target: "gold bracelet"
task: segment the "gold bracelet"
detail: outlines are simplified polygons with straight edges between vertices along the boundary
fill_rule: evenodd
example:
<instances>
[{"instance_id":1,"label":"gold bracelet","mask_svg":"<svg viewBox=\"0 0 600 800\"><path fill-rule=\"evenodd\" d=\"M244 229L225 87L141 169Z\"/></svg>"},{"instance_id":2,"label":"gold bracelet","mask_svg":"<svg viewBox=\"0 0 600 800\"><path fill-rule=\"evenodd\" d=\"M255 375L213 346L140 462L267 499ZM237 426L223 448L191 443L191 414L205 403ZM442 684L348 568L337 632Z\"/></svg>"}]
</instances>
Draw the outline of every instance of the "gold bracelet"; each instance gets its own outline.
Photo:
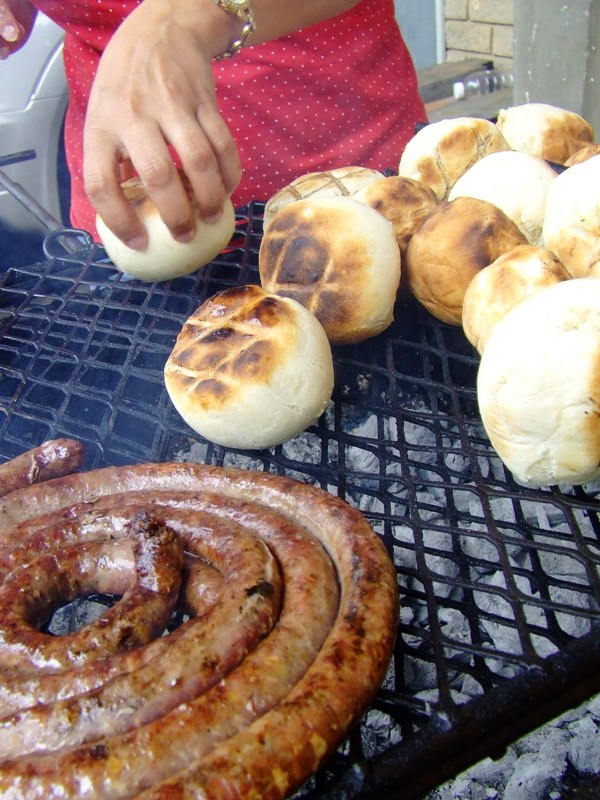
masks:
<instances>
[{"instance_id":1,"label":"gold bracelet","mask_svg":"<svg viewBox=\"0 0 600 800\"><path fill-rule=\"evenodd\" d=\"M215 0L218 6L228 13L235 14L243 23L243 27L240 36L232 42L228 50L214 57L214 61L220 61L235 56L242 49L251 33L255 30L255 22L249 0Z\"/></svg>"}]
</instances>

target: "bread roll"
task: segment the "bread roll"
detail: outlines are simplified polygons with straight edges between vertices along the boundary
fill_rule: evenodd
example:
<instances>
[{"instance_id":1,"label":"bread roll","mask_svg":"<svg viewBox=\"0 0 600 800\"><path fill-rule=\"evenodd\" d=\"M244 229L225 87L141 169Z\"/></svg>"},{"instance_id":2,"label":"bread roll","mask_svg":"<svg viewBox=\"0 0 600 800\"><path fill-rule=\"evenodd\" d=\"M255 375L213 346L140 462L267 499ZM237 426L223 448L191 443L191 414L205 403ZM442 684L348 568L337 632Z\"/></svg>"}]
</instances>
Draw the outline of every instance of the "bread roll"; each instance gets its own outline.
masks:
<instances>
[{"instance_id":1,"label":"bread roll","mask_svg":"<svg viewBox=\"0 0 600 800\"><path fill-rule=\"evenodd\" d=\"M315 197L295 202L280 210L263 236L259 253L259 272L263 288L270 292L293 298L310 310L322 324L331 343L336 345L355 343L379 334L391 324L400 278L400 253L391 223L372 208L352 197Z\"/></svg>"},{"instance_id":2,"label":"bread roll","mask_svg":"<svg viewBox=\"0 0 600 800\"><path fill-rule=\"evenodd\" d=\"M164 369L166 388L175 407L186 422L205 439L226 447L245 449L260 449L274 446L300 433L320 416L327 406L332 393L334 377L331 349L322 327L310 312L293 300L274 296L255 286L249 285L224 290L207 300L184 324Z\"/></svg>"},{"instance_id":3,"label":"bread roll","mask_svg":"<svg viewBox=\"0 0 600 800\"><path fill-rule=\"evenodd\" d=\"M235 211L230 199L226 200L221 218L215 223L208 224L198 216L196 205L192 202L196 215L196 233L191 241L184 243L175 240L162 220L154 203L147 194L138 177L122 183L126 197L146 229L148 236L148 246L142 251L130 248L113 233L98 215L96 221L98 234L110 260L118 270L141 280L152 282L168 280L190 273L210 263L229 242L235 230ZM192 199L191 188L188 181L184 179L184 185Z\"/></svg>"},{"instance_id":4,"label":"bread roll","mask_svg":"<svg viewBox=\"0 0 600 800\"><path fill-rule=\"evenodd\" d=\"M589 266L591 258L600 236L600 154L566 170L557 177L548 191L543 229L544 246L554 252L573 277L583 277Z\"/></svg>"},{"instance_id":5,"label":"bread roll","mask_svg":"<svg viewBox=\"0 0 600 800\"><path fill-rule=\"evenodd\" d=\"M468 285L479 271L493 262L503 253L518 245L527 244L527 240L515 224L497 207L486 201L468 197L459 197L452 201L446 201L437 206L427 217L411 239L406 250L403 268L409 290L435 317L450 324L461 325L463 301Z\"/></svg>"},{"instance_id":6,"label":"bread roll","mask_svg":"<svg viewBox=\"0 0 600 800\"><path fill-rule=\"evenodd\" d=\"M338 196L350 196L363 187L376 180L383 178L383 173L373 169L357 166L346 166L325 171L308 173L297 178L272 196L265 205L262 229L266 230L275 214L282 208L295 201L317 196L333 197Z\"/></svg>"},{"instance_id":7,"label":"bread roll","mask_svg":"<svg viewBox=\"0 0 600 800\"><path fill-rule=\"evenodd\" d=\"M584 145L575 151L565 162L565 166L569 167L583 162L597 155L600 155L600 143L598 144L588 144Z\"/></svg>"},{"instance_id":8,"label":"bread roll","mask_svg":"<svg viewBox=\"0 0 600 800\"><path fill-rule=\"evenodd\" d=\"M492 444L503 461L520 483L536 486L585 483L600 478L600 389L600 282L587 279L575 279L560 282L528 296L506 313L494 328L482 356L477 381L477 394L482 421Z\"/></svg>"},{"instance_id":9,"label":"bread roll","mask_svg":"<svg viewBox=\"0 0 600 800\"><path fill-rule=\"evenodd\" d=\"M411 178L428 186L434 191L440 200L446 200L456 180L471 166L480 159L491 153L510 149L509 145L494 123L484 119L467 117L460 117L429 124L419 130L407 144L401 156L398 172L400 176Z\"/></svg>"},{"instance_id":10,"label":"bread roll","mask_svg":"<svg viewBox=\"0 0 600 800\"><path fill-rule=\"evenodd\" d=\"M392 223L395 237L402 254L415 231L419 228L424 219L439 203L437 196L431 188L410 178L395 176L390 176L375 181L362 188L353 195L354 199L367 204L376 210Z\"/></svg>"},{"instance_id":11,"label":"bread roll","mask_svg":"<svg viewBox=\"0 0 600 800\"><path fill-rule=\"evenodd\" d=\"M600 278L600 237L591 251L587 266L584 271L584 277L596 278Z\"/></svg>"},{"instance_id":12,"label":"bread roll","mask_svg":"<svg viewBox=\"0 0 600 800\"><path fill-rule=\"evenodd\" d=\"M559 107L542 103L529 103L500 110L496 124L512 149L530 154L558 164L564 164L571 155L584 144L594 142L594 131L591 125L578 114Z\"/></svg>"},{"instance_id":13,"label":"bread roll","mask_svg":"<svg viewBox=\"0 0 600 800\"><path fill-rule=\"evenodd\" d=\"M506 312L526 296L560 281L569 279L570 275L554 254L547 250L531 245L519 245L505 253L474 276L465 293L462 314L462 324L465 335L481 355L493 329Z\"/></svg>"},{"instance_id":14,"label":"bread roll","mask_svg":"<svg viewBox=\"0 0 600 800\"><path fill-rule=\"evenodd\" d=\"M456 182L449 195L450 201L462 195L475 197L492 203L500 208L521 230L530 244L538 246L542 244L542 230L544 221L546 197L550 186L558 174L544 160L529 154L512 151L491 154L481 159L466 171Z\"/></svg>"}]
</instances>

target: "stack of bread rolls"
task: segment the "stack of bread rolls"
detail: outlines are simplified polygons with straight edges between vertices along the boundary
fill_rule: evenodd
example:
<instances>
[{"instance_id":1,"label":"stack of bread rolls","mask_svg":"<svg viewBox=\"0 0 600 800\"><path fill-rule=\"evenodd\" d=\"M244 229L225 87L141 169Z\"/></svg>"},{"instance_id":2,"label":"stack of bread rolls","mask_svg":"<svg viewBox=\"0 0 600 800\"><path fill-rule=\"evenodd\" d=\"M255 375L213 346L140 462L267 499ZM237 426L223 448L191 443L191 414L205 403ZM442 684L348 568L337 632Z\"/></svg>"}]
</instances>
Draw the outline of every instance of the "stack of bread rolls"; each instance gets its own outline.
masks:
<instances>
[{"instance_id":1,"label":"stack of bread rolls","mask_svg":"<svg viewBox=\"0 0 600 800\"><path fill-rule=\"evenodd\" d=\"M509 147L481 153L460 172L445 178L446 199L425 218L408 245L403 266L411 292L431 313L446 322L460 326L481 357L477 383L477 395L483 425L497 453L519 482L536 487L564 482L573 485L600 479L600 385L596 377L600 354L600 286L595 278L600 277L600 150L590 124L574 113L543 104L531 104L502 111L495 126ZM446 153L447 141L433 130L428 139L443 142L429 157L429 163L454 163ZM490 204L497 216L486 226L481 203ZM421 179L432 185L434 172L422 169ZM511 235L507 219L520 231L521 243ZM399 164L406 169L406 154ZM420 163L428 163L422 153Z\"/></svg>"},{"instance_id":2,"label":"stack of bread rolls","mask_svg":"<svg viewBox=\"0 0 600 800\"><path fill-rule=\"evenodd\" d=\"M482 421L494 447L517 480L530 485L586 482L600 477L600 391L594 378L594 366L600 359L600 284L585 279L600 275L600 160L589 124L578 115L542 104L530 104L505 111L496 123L466 118L426 126L413 137L400 159L398 174L369 182L335 208L306 197L292 209L277 211L270 220L259 258L261 282L271 291L295 297L319 316L332 344L352 343L384 331L393 317L395 280L373 295L361 269L351 266L342 280L336 278L343 273L344 256L363 246L361 226L354 222L347 228L357 202L366 204L391 223L400 253L402 280L424 308L444 322L461 327L482 358L477 387ZM373 325L373 307L384 303L386 294L390 305ZM344 242L338 253L330 240ZM354 274L363 291L355 292ZM335 305L323 300L336 295Z\"/></svg>"},{"instance_id":3,"label":"stack of bread rolls","mask_svg":"<svg viewBox=\"0 0 600 800\"><path fill-rule=\"evenodd\" d=\"M400 156L395 175L356 165L300 176L276 193L265 205L264 232L259 253L259 287L238 287L211 298L187 321L165 368L165 381L175 406L187 422L204 437L226 447L254 448L271 447L295 435L315 421L328 405L335 384L331 347L353 345L385 332L393 321L400 287L404 285L427 310L445 323L461 327L482 358L478 390L483 421L493 445L519 480L531 483L563 480L578 483L597 473L556 447L549 453L537 447L542 428L522 422L536 392L545 393L550 372L532 369L520 392L511 380L511 403L501 404L495 387L508 378L501 372L510 361L502 348L515 348L513 329L528 342L520 356L532 359L543 339L530 333L537 319L558 352L567 352L565 323L542 322L546 302L556 322L572 313L587 319L598 300L600 269L600 149L591 126L576 113L544 104L533 103L502 110L496 122L466 117L430 124L417 131ZM151 244L144 261L113 244L100 219L98 224L116 267L144 280L161 280L197 269L216 255L233 234L233 212L229 207L200 254L189 256L154 244L160 222L139 185L126 186L132 204L149 228ZM568 379L600 405L584 368ZM581 322L586 344L574 337L586 359L593 350L594 324ZM524 466L514 452L537 452L538 466ZM569 411L569 435L578 437L585 426L578 426ZM568 397L555 390L553 399L559 407ZM531 308L530 324L523 321L521 307ZM590 415L588 401L579 405L581 415ZM542 364L548 347L536 356Z\"/></svg>"}]
</instances>

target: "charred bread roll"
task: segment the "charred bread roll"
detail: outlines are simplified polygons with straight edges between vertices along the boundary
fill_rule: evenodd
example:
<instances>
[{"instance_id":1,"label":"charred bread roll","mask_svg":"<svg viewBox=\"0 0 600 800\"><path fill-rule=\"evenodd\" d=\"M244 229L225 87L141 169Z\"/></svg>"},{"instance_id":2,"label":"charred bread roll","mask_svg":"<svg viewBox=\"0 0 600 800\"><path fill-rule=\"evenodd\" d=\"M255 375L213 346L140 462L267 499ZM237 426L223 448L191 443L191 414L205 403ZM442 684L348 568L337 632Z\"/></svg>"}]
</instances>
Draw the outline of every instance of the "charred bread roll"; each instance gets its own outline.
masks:
<instances>
[{"instance_id":1,"label":"charred bread roll","mask_svg":"<svg viewBox=\"0 0 600 800\"><path fill-rule=\"evenodd\" d=\"M491 202L502 210L516 224L526 237L529 243L538 246L542 244L542 231L544 219L546 198L550 185L557 176L556 172L545 160L529 154L513 151L506 151L488 155L469 168L456 182L449 195L449 201L461 196L470 196Z\"/></svg>"},{"instance_id":2,"label":"charred bread roll","mask_svg":"<svg viewBox=\"0 0 600 800\"><path fill-rule=\"evenodd\" d=\"M594 131L591 125L578 114L559 107L543 103L528 103L500 110L496 124L512 149L530 154L563 166L572 154L584 145L594 142Z\"/></svg>"},{"instance_id":3,"label":"charred bread roll","mask_svg":"<svg viewBox=\"0 0 600 800\"><path fill-rule=\"evenodd\" d=\"M543 229L544 246L554 252L573 277L583 277L586 273L600 237L600 154L566 170L557 177L548 191Z\"/></svg>"},{"instance_id":4,"label":"charred bread roll","mask_svg":"<svg viewBox=\"0 0 600 800\"><path fill-rule=\"evenodd\" d=\"M512 220L496 206L483 200L469 197L459 197L454 200L443 202L432 211L412 237L406 250L403 269L409 290L428 311L443 322L458 326L462 324L462 311L465 292L474 276L504 253L519 245L527 244L526 238Z\"/></svg>"},{"instance_id":5,"label":"charred bread roll","mask_svg":"<svg viewBox=\"0 0 600 800\"><path fill-rule=\"evenodd\" d=\"M597 155L600 155L600 143L596 144L588 144L584 145L575 151L565 162L565 166L570 167L581 163Z\"/></svg>"},{"instance_id":6,"label":"charred bread roll","mask_svg":"<svg viewBox=\"0 0 600 800\"><path fill-rule=\"evenodd\" d=\"M347 166L324 171L308 173L297 178L272 196L265 205L263 221L263 228L266 230L275 214L282 208L295 201L317 196L333 197L338 196L351 196L357 191L372 182L384 177L383 173L373 169L357 166Z\"/></svg>"},{"instance_id":7,"label":"charred bread roll","mask_svg":"<svg viewBox=\"0 0 600 800\"><path fill-rule=\"evenodd\" d=\"M196 233L191 241L184 243L175 240L162 220L154 203L147 194L139 178L133 178L121 184L125 195L146 229L149 243L146 249L142 251L130 248L113 233L98 215L96 219L97 231L108 256L117 269L140 280L152 282L168 280L191 273L211 262L230 241L235 230L235 213L231 200L227 199L223 208L223 214L217 222L209 224L199 217L189 181L181 176L196 213Z\"/></svg>"},{"instance_id":8,"label":"charred bread roll","mask_svg":"<svg viewBox=\"0 0 600 800\"><path fill-rule=\"evenodd\" d=\"M400 280L401 259L392 224L374 209L351 197L318 197L298 201L284 208L277 214L262 240L259 253L259 270L262 287L267 291L295 299L313 313L323 326L331 343L336 345L356 343L381 333L392 323L394 307Z\"/></svg>"},{"instance_id":9,"label":"charred bread roll","mask_svg":"<svg viewBox=\"0 0 600 800\"><path fill-rule=\"evenodd\" d=\"M221 291L201 305L184 324L165 366L164 374L166 387L175 408L186 422L204 438L222 446L243 449L259 449L271 447L290 439L312 424L325 410L331 397L334 377L331 349L323 328L312 314L294 300L272 295L256 286L249 285Z\"/></svg>"},{"instance_id":10,"label":"charred bread roll","mask_svg":"<svg viewBox=\"0 0 600 800\"><path fill-rule=\"evenodd\" d=\"M547 250L531 245L520 245L505 253L474 276L465 292L462 314L462 324L465 335L481 355L494 327L509 309L526 296L560 281L569 279L570 275L554 254Z\"/></svg>"},{"instance_id":11,"label":"charred bread roll","mask_svg":"<svg viewBox=\"0 0 600 800\"><path fill-rule=\"evenodd\" d=\"M398 245L402 254L415 231L419 228L424 219L440 202L435 193L431 188L410 178L398 176L390 176L375 181L364 187L354 194L354 198L372 207L391 222Z\"/></svg>"},{"instance_id":12,"label":"charred bread roll","mask_svg":"<svg viewBox=\"0 0 600 800\"><path fill-rule=\"evenodd\" d=\"M446 200L456 180L471 166L480 159L493 152L510 150L510 147L494 123L484 119L464 117L432 123L420 129L407 144L401 156L398 172L400 176L412 178L430 187L440 200Z\"/></svg>"},{"instance_id":13,"label":"charred bread roll","mask_svg":"<svg viewBox=\"0 0 600 800\"><path fill-rule=\"evenodd\" d=\"M477 381L478 403L484 427L497 453L519 482L529 485L542 486L563 483L577 485L600 478L600 383L597 378L600 354L600 282L581 278L561 282L526 297L503 316L492 332L482 356Z\"/></svg>"}]
</instances>

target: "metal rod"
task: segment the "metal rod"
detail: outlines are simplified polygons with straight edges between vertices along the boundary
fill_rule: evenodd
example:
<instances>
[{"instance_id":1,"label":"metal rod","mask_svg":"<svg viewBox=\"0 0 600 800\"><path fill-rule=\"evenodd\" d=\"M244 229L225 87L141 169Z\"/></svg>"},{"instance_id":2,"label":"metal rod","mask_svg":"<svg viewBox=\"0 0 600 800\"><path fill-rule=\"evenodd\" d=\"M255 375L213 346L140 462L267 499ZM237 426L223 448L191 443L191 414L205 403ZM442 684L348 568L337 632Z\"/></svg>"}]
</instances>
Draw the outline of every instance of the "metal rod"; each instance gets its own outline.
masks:
<instances>
[{"instance_id":1,"label":"metal rod","mask_svg":"<svg viewBox=\"0 0 600 800\"><path fill-rule=\"evenodd\" d=\"M5 189L19 202L40 222L49 230L56 230L62 228L62 223L58 220L38 203L21 185L14 181L0 168L0 187Z\"/></svg>"},{"instance_id":2,"label":"metal rod","mask_svg":"<svg viewBox=\"0 0 600 800\"><path fill-rule=\"evenodd\" d=\"M12 164L35 159L37 155L36 151L32 149L18 152L3 156L0 156L0 167L4 167Z\"/></svg>"}]
</instances>

